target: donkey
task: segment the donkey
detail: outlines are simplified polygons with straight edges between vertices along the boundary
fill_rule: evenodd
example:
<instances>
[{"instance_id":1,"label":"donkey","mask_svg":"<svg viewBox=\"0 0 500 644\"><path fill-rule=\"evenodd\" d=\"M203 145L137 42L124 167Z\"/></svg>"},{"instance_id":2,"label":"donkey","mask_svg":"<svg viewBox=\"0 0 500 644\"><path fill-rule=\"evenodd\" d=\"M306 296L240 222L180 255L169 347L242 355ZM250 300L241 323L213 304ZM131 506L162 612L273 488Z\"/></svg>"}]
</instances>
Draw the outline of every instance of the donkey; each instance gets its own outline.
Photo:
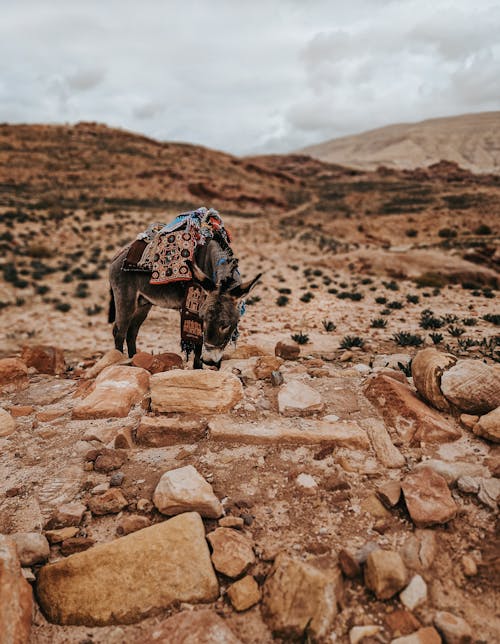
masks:
<instances>
[{"instance_id":1,"label":"donkey","mask_svg":"<svg viewBox=\"0 0 500 644\"><path fill-rule=\"evenodd\" d=\"M253 288L261 277L261 272L253 279L243 283L237 267L238 261L215 240L211 239L204 245L198 246L195 251L193 262L188 262L193 278L203 289L207 296L199 314L203 322L203 343L195 348L193 365L193 369L202 369L204 364L219 369L223 353L237 326L240 316L240 302ZM149 281L150 277L148 273L125 271L121 270L128 249L126 248L115 257L110 266L110 292L109 323L114 322L113 331L115 347L121 352L126 338L129 358L136 354L136 341L139 330L153 305L165 308L180 310L186 293L186 282L175 282L164 285L151 285Z\"/></svg>"}]
</instances>

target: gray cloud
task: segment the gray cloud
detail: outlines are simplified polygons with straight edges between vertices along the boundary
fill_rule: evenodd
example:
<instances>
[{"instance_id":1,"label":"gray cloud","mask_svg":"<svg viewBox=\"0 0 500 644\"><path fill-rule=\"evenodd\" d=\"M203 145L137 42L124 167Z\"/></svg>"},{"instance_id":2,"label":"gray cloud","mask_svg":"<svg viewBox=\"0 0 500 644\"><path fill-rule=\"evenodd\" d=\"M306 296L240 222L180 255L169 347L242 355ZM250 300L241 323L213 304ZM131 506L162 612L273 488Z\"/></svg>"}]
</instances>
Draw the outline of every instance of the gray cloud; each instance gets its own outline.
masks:
<instances>
[{"instance_id":1,"label":"gray cloud","mask_svg":"<svg viewBox=\"0 0 500 644\"><path fill-rule=\"evenodd\" d=\"M39 1L23 0L3 7L0 31L4 53L0 65L0 120L18 122L75 122L79 120L95 120L141 132L160 139L189 141L237 153L284 151L319 141L385 124L498 107L500 8L491 0L423 0L354 0L350 2L282 0L235 3L229 0L169 2L145 0L139 5L131 0Z\"/></svg>"}]
</instances>

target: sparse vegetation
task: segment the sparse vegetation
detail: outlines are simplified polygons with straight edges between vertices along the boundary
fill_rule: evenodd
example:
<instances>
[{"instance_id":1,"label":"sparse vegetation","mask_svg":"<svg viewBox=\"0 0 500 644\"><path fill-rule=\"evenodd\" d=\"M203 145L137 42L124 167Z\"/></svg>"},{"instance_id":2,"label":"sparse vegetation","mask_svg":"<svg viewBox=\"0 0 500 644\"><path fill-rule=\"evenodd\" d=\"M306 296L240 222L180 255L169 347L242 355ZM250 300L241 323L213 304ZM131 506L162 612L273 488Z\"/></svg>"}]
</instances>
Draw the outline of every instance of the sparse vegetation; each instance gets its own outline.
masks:
<instances>
[{"instance_id":1,"label":"sparse vegetation","mask_svg":"<svg viewBox=\"0 0 500 644\"><path fill-rule=\"evenodd\" d=\"M465 329L463 327L455 326L449 326L448 329L449 334L453 337L457 337L457 338L461 336L465 333Z\"/></svg>"},{"instance_id":2,"label":"sparse vegetation","mask_svg":"<svg viewBox=\"0 0 500 644\"><path fill-rule=\"evenodd\" d=\"M352 336L346 335L342 340L340 344L340 348L345 349L350 349L356 347L362 348L364 345L364 341L361 337L357 336Z\"/></svg>"},{"instance_id":3,"label":"sparse vegetation","mask_svg":"<svg viewBox=\"0 0 500 644\"><path fill-rule=\"evenodd\" d=\"M385 328L387 325L387 320L386 320L382 318L376 318L371 320L371 325L369 325L373 328Z\"/></svg>"},{"instance_id":4,"label":"sparse vegetation","mask_svg":"<svg viewBox=\"0 0 500 644\"><path fill-rule=\"evenodd\" d=\"M292 334L291 337L297 344L302 345L307 344L309 341L309 337L308 335L301 332L300 333Z\"/></svg>"},{"instance_id":5,"label":"sparse vegetation","mask_svg":"<svg viewBox=\"0 0 500 644\"><path fill-rule=\"evenodd\" d=\"M500 314L488 314L490 313L483 315L482 319L495 325L498 326L500 325Z\"/></svg>"},{"instance_id":6,"label":"sparse vegetation","mask_svg":"<svg viewBox=\"0 0 500 644\"><path fill-rule=\"evenodd\" d=\"M335 330L336 328L336 326L334 322L326 319L322 321L323 328L324 328L326 332L331 332Z\"/></svg>"},{"instance_id":7,"label":"sparse vegetation","mask_svg":"<svg viewBox=\"0 0 500 644\"><path fill-rule=\"evenodd\" d=\"M307 292L303 294L300 299L302 302L307 303L311 301L314 297L314 294L310 292Z\"/></svg>"},{"instance_id":8,"label":"sparse vegetation","mask_svg":"<svg viewBox=\"0 0 500 644\"><path fill-rule=\"evenodd\" d=\"M423 345L423 339L420 335L405 331L401 331L394 334L393 337L394 342L400 346L413 346L417 347Z\"/></svg>"},{"instance_id":9,"label":"sparse vegetation","mask_svg":"<svg viewBox=\"0 0 500 644\"><path fill-rule=\"evenodd\" d=\"M277 306L282 307L286 306L289 302L289 297L285 295L280 295L276 300L276 302Z\"/></svg>"},{"instance_id":10,"label":"sparse vegetation","mask_svg":"<svg viewBox=\"0 0 500 644\"><path fill-rule=\"evenodd\" d=\"M440 344L443 340L443 335L440 333L437 332L433 332L429 334L429 336L434 344L435 345Z\"/></svg>"}]
</instances>

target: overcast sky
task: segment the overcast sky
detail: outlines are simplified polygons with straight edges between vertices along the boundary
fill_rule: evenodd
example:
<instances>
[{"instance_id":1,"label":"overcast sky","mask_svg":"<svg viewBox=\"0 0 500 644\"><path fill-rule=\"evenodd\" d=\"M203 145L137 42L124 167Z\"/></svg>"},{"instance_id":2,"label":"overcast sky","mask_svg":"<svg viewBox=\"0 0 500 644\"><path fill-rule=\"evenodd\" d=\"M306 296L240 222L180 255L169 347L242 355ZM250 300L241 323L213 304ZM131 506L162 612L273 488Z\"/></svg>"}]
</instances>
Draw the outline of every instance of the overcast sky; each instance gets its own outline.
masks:
<instances>
[{"instance_id":1,"label":"overcast sky","mask_svg":"<svg viewBox=\"0 0 500 644\"><path fill-rule=\"evenodd\" d=\"M239 154L288 151L314 143L392 123L470 112L500 109L500 0L136 0L0 0L0 121L70 123L88 119L151 135L157 139L193 142Z\"/></svg>"}]
</instances>

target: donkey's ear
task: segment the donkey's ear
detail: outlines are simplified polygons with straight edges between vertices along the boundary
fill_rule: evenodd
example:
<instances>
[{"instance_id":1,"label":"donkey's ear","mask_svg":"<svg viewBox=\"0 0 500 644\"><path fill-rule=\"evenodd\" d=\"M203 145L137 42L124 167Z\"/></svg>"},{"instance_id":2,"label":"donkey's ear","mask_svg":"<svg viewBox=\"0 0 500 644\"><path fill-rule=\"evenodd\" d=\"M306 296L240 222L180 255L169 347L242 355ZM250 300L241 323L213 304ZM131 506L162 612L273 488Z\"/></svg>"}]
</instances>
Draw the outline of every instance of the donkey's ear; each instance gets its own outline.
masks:
<instances>
[{"instance_id":1,"label":"donkey's ear","mask_svg":"<svg viewBox=\"0 0 500 644\"><path fill-rule=\"evenodd\" d=\"M188 260L187 259L186 263L192 274L193 280L202 287L202 289L208 292L214 291L217 287L213 280L208 277L199 267L194 261Z\"/></svg>"},{"instance_id":2,"label":"donkey's ear","mask_svg":"<svg viewBox=\"0 0 500 644\"><path fill-rule=\"evenodd\" d=\"M237 299L241 299L241 298L246 296L254 287L260 279L263 273L259 273L255 278L244 283L239 284L234 287L228 291L228 294Z\"/></svg>"}]
</instances>

